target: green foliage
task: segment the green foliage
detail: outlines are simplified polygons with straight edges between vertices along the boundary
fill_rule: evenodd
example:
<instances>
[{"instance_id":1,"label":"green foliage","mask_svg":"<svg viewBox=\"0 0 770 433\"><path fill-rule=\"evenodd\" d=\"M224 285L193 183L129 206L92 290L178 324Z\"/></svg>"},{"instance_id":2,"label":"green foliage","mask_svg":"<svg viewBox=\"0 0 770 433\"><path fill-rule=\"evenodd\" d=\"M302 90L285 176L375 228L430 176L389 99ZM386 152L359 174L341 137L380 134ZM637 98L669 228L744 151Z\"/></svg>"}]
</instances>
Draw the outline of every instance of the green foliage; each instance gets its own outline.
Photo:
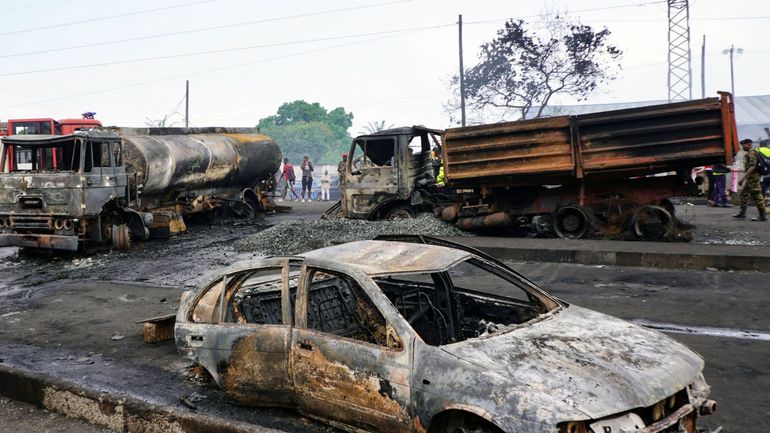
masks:
<instances>
[{"instance_id":1,"label":"green foliage","mask_svg":"<svg viewBox=\"0 0 770 433\"><path fill-rule=\"evenodd\" d=\"M340 107L328 111L318 103L311 103L301 100L282 104L278 109L276 114L260 120L258 125L262 132L272 138L280 147L284 157L288 158L292 163L298 164L304 154L308 154L315 163L322 164L336 164L340 159L342 154L348 150L352 140L348 130L352 125L353 114L345 112L344 108Z\"/></svg>"}]
</instances>

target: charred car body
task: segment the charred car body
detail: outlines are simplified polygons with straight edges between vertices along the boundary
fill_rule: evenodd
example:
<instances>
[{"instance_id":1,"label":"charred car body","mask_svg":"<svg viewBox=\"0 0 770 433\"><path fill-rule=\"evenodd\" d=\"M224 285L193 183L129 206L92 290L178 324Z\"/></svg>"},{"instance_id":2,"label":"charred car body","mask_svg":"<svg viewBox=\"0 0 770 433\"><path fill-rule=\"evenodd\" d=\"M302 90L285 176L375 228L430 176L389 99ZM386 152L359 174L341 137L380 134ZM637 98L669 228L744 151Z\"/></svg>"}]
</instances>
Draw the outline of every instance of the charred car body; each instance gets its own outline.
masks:
<instances>
[{"instance_id":1,"label":"charred car body","mask_svg":"<svg viewBox=\"0 0 770 433\"><path fill-rule=\"evenodd\" d=\"M239 263L214 275L195 292L185 292L176 318L175 335L178 352L205 367L220 387L243 404L289 406L347 430L399 432L520 432L602 433L623 431L695 433L698 416L712 412L716 408L702 375L703 360L691 350L660 333L560 301L495 259L463 246L431 238L401 236L387 240L361 241L316 250L299 257L274 257Z\"/></svg>"},{"instance_id":2,"label":"charred car body","mask_svg":"<svg viewBox=\"0 0 770 433\"><path fill-rule=\"evenodd\" d=\"M732 163L737 144L732 95L722 92L722 97L614 111L455 128L444 131L418 127L392 129L354 138L342 179L343 200L326 215L362 219L408 218L418 212L433 212L442 219L470 231L533 226L541 231L565 238L579 238L596 234L610 238L627 230L637 239L668 240L688 237L676 220L669 197L688 195L695 191L696 186L690 176L693 167L718 163ZM438 171L431 163L431 151L439 147L447 186L436 187Z\"/></svg>"},{"instance_id":3,"label":"charred car body","mask_svg":"<svg viewBox=\"0 0 770 433\"><path fill-rule=\"evenodd\" d=\"M0 245L73 251L87 243L106 244L121 249L127 248L132 240L144 240L150 237L168 237L187 230L182 216L224 206L244 216L271 206L270 195L274 188L274 175L280 164L281 153L276 144L253 128L111 128L80 131L63 136L23 135L3 137L0 153ZM26 154L30 162L22 166L17 159Z\"/></svg>"}]
</instances>

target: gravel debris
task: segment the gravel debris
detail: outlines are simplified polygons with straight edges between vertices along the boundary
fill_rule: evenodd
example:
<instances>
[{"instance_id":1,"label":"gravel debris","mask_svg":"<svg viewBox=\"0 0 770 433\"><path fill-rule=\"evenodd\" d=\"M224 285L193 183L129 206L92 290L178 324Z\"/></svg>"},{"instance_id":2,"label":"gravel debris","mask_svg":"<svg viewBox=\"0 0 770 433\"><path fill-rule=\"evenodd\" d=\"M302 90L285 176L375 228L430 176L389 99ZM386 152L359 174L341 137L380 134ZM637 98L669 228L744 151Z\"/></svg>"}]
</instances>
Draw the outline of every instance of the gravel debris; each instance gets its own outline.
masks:
<instances>
[{"instance_id":1,"label":"gravel debris","mask_svg":"<svg viewBox=\"0 0 770 433\"><path fill-rule=\"evenodd\" d=\"M299 254L316 249L337 244L359 240L368 240L384 234L415 234L431 236L471 236L471 234L463 231L430 215L423 215L417 218L392 221L336 220L303 220L286 221L237 242L235 246L236 250L242 252L252 252L267 255L288 255Z\"/></svg>"}]
</instances>

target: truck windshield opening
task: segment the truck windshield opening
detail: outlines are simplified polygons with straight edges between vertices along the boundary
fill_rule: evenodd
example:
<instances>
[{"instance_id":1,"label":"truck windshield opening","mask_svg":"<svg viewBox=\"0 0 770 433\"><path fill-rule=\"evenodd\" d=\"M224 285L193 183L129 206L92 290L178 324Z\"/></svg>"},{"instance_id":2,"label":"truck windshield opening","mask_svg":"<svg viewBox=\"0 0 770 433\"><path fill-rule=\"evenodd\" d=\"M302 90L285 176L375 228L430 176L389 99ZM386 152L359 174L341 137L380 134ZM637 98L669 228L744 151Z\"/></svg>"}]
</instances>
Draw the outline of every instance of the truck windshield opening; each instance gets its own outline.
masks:
<instances>
[{"instance_id":1,"label":"truck windshield opening","mask_svg":"<svg viewBox=\"0 0 770 433\"><path fill-rule=\"evenodd\" d=\"M78 171L80 164L80 146L75 142L70 143L58 143L54 146L27 145L13 144L5 146L4 167L8 172L41 171Z\"/></svg>"}]
</instances>

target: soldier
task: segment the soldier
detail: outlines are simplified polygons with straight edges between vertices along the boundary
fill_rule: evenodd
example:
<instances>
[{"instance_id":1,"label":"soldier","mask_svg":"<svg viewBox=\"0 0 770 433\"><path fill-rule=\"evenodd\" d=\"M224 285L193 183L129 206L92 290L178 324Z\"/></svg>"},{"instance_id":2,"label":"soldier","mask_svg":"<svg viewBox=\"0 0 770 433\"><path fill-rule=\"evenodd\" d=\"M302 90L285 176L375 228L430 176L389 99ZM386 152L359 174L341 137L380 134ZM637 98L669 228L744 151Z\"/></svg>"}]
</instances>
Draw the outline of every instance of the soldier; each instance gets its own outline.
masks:
<instances>
[{"instance_id":1,"label":"soldier","mask_svg":"<svg viewBox=\"0 0 770 433\"><path fill-rule=\"evenodd\" d=\"M739 181L737 185L742 186L740 193L740 212L732 217L739 219L745 219L747 206L750 198L756 204L759 214L759 218L752 218L752 221L767 221L766 211L762 194L760 183L760 175L756 172L758 163L756 151L752 149L753 141L750 139L745 139L740 142L743 149L746 153L744 164L745 174Z\"/></svg>"}]
</instances>

